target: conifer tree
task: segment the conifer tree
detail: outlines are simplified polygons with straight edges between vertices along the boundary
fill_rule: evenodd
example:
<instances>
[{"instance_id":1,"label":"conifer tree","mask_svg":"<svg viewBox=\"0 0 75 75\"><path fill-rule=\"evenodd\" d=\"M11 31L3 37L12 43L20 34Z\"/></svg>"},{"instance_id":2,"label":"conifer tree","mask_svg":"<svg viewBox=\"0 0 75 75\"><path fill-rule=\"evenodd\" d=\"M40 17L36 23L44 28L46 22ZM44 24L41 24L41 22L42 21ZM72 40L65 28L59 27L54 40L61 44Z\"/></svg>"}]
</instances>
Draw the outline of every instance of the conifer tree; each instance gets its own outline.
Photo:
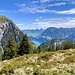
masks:
<instances>
[{"instance_id":1,"label":"conifer tree","mask_svg":"<svg viewBox=\"0 0 75 75\"><path fill-rule=\"evenodd\" d=\"M66 41L64 45L64 50L72 48L73 50L75 48L75 44L73 42L67 41Z\"/></svg>"},{"instance_id":2,"label":"conifer tree","mask_svg":"<svg viewBox=\"0 0 75 75\"><path fill-rule=\"evenodd\" d=\"M19 51L18 54L20 55L29 54L33 53L33 48L29 41L28 37L26 36L28 35L24 35L24 36L21 42L20 43Z\"/></svg>"},{"instance_id":3,"label":"conifer tree","mask_svg":"<svg viewBox=\"0 0 75 75\"><path fill-rule=\"evenodd\" d=\"M37 48L39 49L39 54L41 52L45 52L46 51L44 47L41 45Z\"/></svg>"},{"instance_id":4,"label":"conifer tree","mask_svg":"<svg viewBox=\"0 0 75 75\"><path fill-rule=\"evenodd\" d=\"M13 37L10 37L6 46L4 49L4 53L2 58L3 60L8 59L10 59L16 56L17 52L16 54L17 47L16 43Z\"/></svg>"}]
</instances>

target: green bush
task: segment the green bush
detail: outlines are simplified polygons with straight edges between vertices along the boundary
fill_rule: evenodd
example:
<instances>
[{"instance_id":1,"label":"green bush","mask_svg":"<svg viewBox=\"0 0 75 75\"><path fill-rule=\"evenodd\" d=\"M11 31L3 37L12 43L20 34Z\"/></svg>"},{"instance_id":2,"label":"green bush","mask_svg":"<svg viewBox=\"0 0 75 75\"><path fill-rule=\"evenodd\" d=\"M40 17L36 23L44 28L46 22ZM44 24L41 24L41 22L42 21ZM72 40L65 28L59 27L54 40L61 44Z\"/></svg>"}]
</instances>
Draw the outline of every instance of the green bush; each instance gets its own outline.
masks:
<instances>
[{"instance_id":1,"label":"green bush","mask_svg":"<svg viewBox=\"0 0 75 75\"><path fill-rule=\"evenodd\" d=\"M40 68L39 68L34 71L33 75L46 75L43 71L42 73Z\"/></svg>"},{"instance_id":2,"label":"green bush","mask_svg":"<svg viewBox=\"0 0 75 75\"><path fill-rule=\"evenodd\" d=\"M6 74L14 73L14 70L23 66L24 63L23 63L16 62L9 64L5 66L1 69L0 73L3 74L3 73Z\"/></svg>"},{"instance_id":3,"label":"green bush","mask_svg":"<svg viewBox=\"0 0 75 75\"><path fill-rule=\"evenodd\" d=\"M50 53L46 52L44 53L39 53L41 54L39 58L37 59L40 60L41 59L45 61L48 61L54 53L55 52L48 52Z\"/></svg>"},{"instance_id":4,"label":"green bush","mask_svg":"<svg viewBox=\"0 0 75 75\"><path fill-rule=\"evenodd\" d=\"M75 48L75 44L72 43L74 42L66 41L64 45L64 49L63 47L64 50L72 48L73 50Z\"/></svg>"},{"instance_id":5,"label":"green bush","mask_svg":"<svg viewBox=\"0 0 75 75\"><path fill-rule=\"evenodd\" d=\"M8 65L4 67L3 67L0 72L1 74L5 73L4 74L14 73L13 66L14 65Z\"/></svg>"}]
</instances>

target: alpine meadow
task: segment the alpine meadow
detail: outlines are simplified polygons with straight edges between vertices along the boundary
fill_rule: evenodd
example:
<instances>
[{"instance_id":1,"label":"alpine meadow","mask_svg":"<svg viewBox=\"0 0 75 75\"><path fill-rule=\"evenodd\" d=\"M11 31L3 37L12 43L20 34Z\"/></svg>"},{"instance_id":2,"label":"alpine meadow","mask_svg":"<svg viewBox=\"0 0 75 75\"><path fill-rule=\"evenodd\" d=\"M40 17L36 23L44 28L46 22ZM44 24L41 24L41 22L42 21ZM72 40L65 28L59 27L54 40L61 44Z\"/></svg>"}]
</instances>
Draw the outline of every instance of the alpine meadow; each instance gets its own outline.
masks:
<instances>
[{"instance_id":1,"label":"alpine meadow","mask_svg":"<svg viewBox=\"0 0 75 75\"><path fill-rule=\"evenodd\" d=\"M4 0L0 0L0 75L75 75L75 0Z\"/></svg>"}]
</instances>

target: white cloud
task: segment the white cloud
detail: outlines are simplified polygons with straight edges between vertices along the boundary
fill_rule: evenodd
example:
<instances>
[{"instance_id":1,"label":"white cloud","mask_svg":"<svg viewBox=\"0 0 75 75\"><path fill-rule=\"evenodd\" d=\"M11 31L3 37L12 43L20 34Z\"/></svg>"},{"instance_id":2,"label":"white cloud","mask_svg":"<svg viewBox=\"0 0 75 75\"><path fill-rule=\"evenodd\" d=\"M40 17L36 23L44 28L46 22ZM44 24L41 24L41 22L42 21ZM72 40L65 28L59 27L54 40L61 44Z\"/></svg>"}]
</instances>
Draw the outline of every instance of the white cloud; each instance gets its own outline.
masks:
<instances>
[{"instance_id":1,"label":"white cloud","mask_svg":"<svg viewBox=\"0 0 75 75\"><path fill-rule=\"evenodd\" d=\"M71 0L67 3L71 4L75 4L75 0Z\"/></svg>"},{"instance_id":2,"label":"white cloud","mask_svg":"<svg viewBox=\"0 0 75 75\"><path fill-rule=\"evenodd\" d=\"M17 10L0 10L0 13L17 13Z\"/></svg>"},{"instance_id":3,"label":"white cloud","mask_svg":"<svg viewBox=\"0 0 75 75\"><path fill-rule=\"evenodd\" d=\"M35 25L30 24L32 25L28 24L26 24L16 23L16 25L20 30L29 29L36 29Z\"/></svg>"},{"instance_id":4,"label":"white cloud","mask_svg":"<svg viewBox=\"0 0 75 75\"><path fill-rule=\"evenodd\" d=\"M50 2L50 0L40 0L42 4L43 3L46 2Z\"/></svg>"},{"instance_id":5,"label":"white cloud","mask_svg":"<svg viewBox=\"0 0 75 75\"><path fill-rule=\"evenodd\" d=\"M59 11L46 9L44 6L44 8L40 7L27 7L23 8L19 10L20 12L33 13L49 13L62 14L75 14L75 8L69 9L70 10Z\"/></svg>"},{"instance_id":6,"label":"white cloud","mask_svg":"<svg viewBox=\"0 0 75 75\"><path fill-rule=\"evenodd\" d=\"M51 18L45 19L41 17L42 18L38 17L40 18L36 18L34 22L33 20L33 23L27 24L16 23L16 26L18 26L18 28L22 30L27 29L37 29L38 27L38 29L42 28L45 29L49 27L55 27L60 28L61 27L66 28L70 28L75 27L75 18L67 17L69 18Z\"/></svg>"},{"instance_id":7,"label":"white cloud","mask_svg":"<svg viewBox=\"0 0 75 75\"><path fill-rule=\"evenodd\" d=\"M59 27L68 28L75 27L75 18L53 18L45 19L41 18L43 19L38 19L38 21L34 20L36 21L32 24L35 25L39 28L44 28L45 29L49 27L54 27L61 28Z\"/></svg>"},{"instance_id":8,"label":"white cloud","mask_svg":"<svg viewBox=\"0 0 75 75\"><path fill-rule=\"evenodd\" d=\"M20 12L31 13L51 13L56 11L52 10L46 9L46 6L41 5L39 6L33 5L29 6L25 4L22 4L17 6L21 7L20 8L19 12L20 10Z\"/></svg>"},{"instance_id":9,"label":"white cloud","mask_svg":"<svg viewBox=\"0 0 75 75\"><path fill-rule=\"evenodd\" d=\"M66 5L68 3L64 2L58 2L54 4L52 4L48 5L52 7L53 6L57 6Z\"/></svg>"},{"instance_id":10,"label":"white cloud","mask_svg":"<svg viewBox=\"0 0 75 75\"><path fill-rule=\"evenodd\" d=\"M57 6L66 5L68 3L64 2L58 2L53 4L43 5L44 4L40 5L35 4L35 1L34 4L30 5L32 4L29 5L25 4L16 5L19 6L19 10L18 11L26 13L50 13L63 14L75 14L75 8L67 10L61 11L57 10L59 11L54 10L50 10L49 7Z\"/></svg>"},{"instance_id":11,"label":"white cloud","mask_svg":"<svg viewBox=\"0 0 75 75\"><path fill-rule=\"evenodd\" d=\"M72 9L63 11L58 11L55 13L62 14L75 14L75 8Z\"/></svg>"},{"instance_id":12,"label":"white cloud","mask_svg":"<svg viewBox=\"0 0 75 75\"><path fill-rule=\"evenodd\" d=\"M11 11L4 10L0 10L0 13L8 12L9 13Z\"/></svg>"},{"instance_id":13,"label":"white cloud","mask_svg":"<svg viewBox=\"0 0 75 75\"><path fill-rule=\"evenodd\" d=\"M27 28L28 27L24 24L18 23L15 25L21 30L23 30Z\"/></svg>"},{"instance_id":14,"label":"white cloud","mask_svg":"<svg viewBox=\"0 0 75 75\"><path fill-rule=\"evenodd\" d=\"M17 4L17 5L19 8L19 10L18 11L26 13L51 13L56 12L54 10L50 10L50 7L57 6L66 5L67 3L66 2L62 2L61 0L61 2L51 3L45 3L50 1L52 0L40 0L41 2L40 4L39 1L32 1L32 2L27 4L25 3L21 4Z\"/></svg>"}]
</instances>

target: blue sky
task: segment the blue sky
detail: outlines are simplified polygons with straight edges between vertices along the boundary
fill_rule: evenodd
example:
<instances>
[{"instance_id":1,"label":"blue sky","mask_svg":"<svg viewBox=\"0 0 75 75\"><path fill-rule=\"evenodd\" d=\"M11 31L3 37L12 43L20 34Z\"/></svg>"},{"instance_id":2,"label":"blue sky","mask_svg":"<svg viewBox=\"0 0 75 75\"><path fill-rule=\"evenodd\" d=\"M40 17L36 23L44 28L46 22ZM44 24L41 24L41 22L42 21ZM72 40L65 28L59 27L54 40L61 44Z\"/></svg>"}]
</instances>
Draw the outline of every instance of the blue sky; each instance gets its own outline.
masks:
<instances>
[{"instance_id":1,"label":"blue sky","mask_svg":"<svg viewBox=\"0 0 75 75\"><path fill-rule=\"evenodd\" d=\"M19 29L23 30L24 29L34 29L38 28L38 29L42 28L45 29L49 27L58 27L56 28L62 27L66 28L75 27L75 0L0 0L0 15L2 15L6 16L12 20L13 20L13 22L17 25Z\"/></svg>"}]
</instances>

